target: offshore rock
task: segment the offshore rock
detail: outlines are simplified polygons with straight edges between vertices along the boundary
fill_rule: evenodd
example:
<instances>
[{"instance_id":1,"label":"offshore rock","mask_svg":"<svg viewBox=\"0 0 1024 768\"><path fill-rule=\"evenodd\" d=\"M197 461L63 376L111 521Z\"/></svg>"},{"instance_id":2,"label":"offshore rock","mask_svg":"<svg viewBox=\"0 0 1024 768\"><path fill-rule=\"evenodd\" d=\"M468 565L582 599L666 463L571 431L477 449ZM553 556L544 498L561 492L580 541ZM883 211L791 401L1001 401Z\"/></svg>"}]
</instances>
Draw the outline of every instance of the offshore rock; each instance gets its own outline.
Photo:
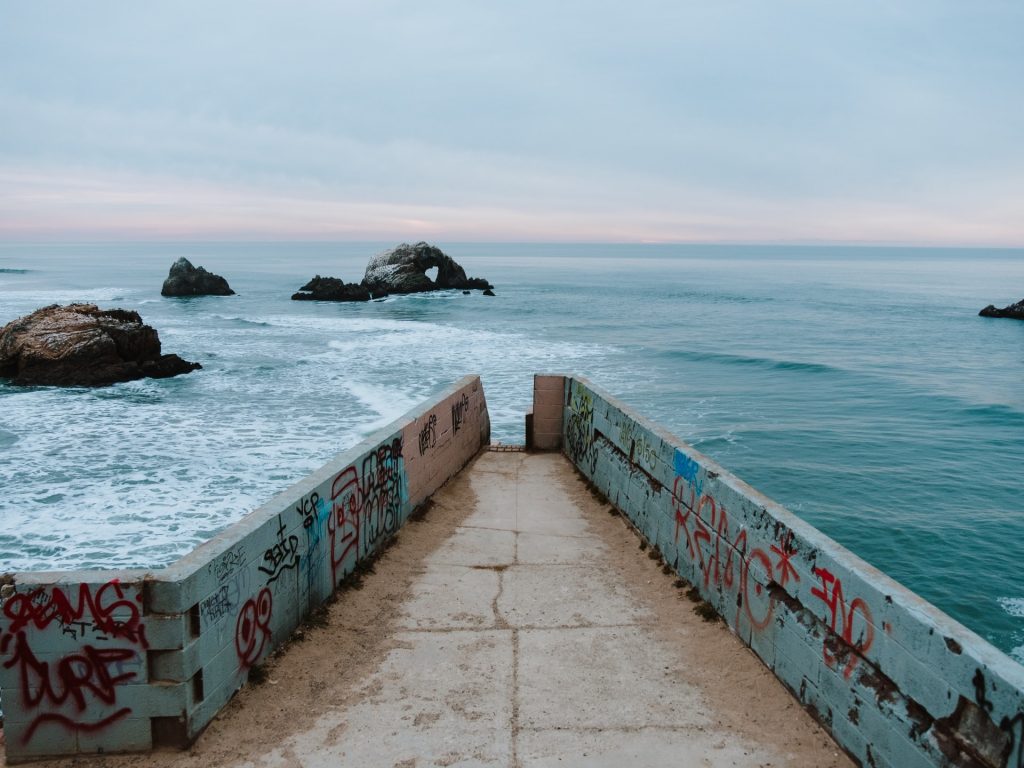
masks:
<instances>
[{"instance_id":1,"label":"offshore rock","mask_svg":"<svg viewBox=\"0 0 1024 768\"><path fill-rule=\"evenodd\" d=\"M366 268L363 283L373 293L385 293L404 294L446 289L488 289L493 287L487 280L480 278L468 278L463 268L438 248L422 242L413 245L403 244L372 257ZM425 272L434 267L438 269L436 278L432 280Z\"/></svg>"},{"instance_id":2,"label":"offshore rock","mask_svg":"<svg viewBox=\"0 0 1024 768\"><path fill-rule=\"evenodd\" d=\"M347 284L340 278L316 276L290 297L294 300L338 301L367 301L380 295L374 296L364 285L355 283Z\"/></svg>"},{"instance_id":3,"label":"offshore rock","mask_svg":"<svg viewBox=\"0 0 1024 768\"><path fill-rule=\"evenodd\" d=\"M201 369L201 364L186 361L174 354L162 354L158 331L143 323L138 312L120 309L101 310L94 304L74 304L66 306L51 305L9 323L0 330L0 377L9 378L12 384L23 386L47 385L64 386L100 386L147 377L164 378Z\"/></svg>"},{"instance_id":4,"label":"offshore rock","mask_svg":"<svg viewBox=\"0 0 1024 768\"><path fill-rule=\"evenodd\" d=\"M226 296L235 294L224 277L208 272L204 267L194 267L186 258L181 257L170 268L168 278L164 281L161 291L162 296L175 297L209 295Z\"/></svg>"},{"instance_id":5,"label":"offshore rock","mask_svg":"<svg viewBox=\"0 0 1024 768\"><path fill-rule=\"evenodd\" d=\"M1024 298L1022 300L1014 304L1009 305L1001 309L996 308L994 305L989 305L979 312L979 316L1024 320Z\"/></svg>"}]
</instances>

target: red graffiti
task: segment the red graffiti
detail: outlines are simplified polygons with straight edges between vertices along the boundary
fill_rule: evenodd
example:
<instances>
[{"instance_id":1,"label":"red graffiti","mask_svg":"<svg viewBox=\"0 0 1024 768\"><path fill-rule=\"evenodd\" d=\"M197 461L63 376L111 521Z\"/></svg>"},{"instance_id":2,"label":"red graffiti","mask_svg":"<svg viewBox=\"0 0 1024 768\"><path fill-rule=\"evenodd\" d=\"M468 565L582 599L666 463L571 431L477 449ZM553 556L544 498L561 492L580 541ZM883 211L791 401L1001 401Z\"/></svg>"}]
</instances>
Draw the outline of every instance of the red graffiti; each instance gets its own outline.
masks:
<instances>
[{"instance_id":1,"label":"red graffiti","mask_svg":"<svg viewBox=\"0 0 1024 768\"><path fill-rule=\"evenodd\" d=\"M70 730L89 732L98 731L127 716L133 711L129 708L122 708L109 716L93 723L85 723L77 722L63 715L55 714L45 714L38 717L32 722L22 738L22 744L28 744L38 727L48 722L56 724Z\"/></svg>"},{"instance_id":2,"label":"red graffiti","mask_svg":"<svg viewBox=\"0 0 1024 768\"><path fill-rule=\"evenodd\" d=\"M772 573L772 564L767 554L762 549L753 549L742 570L741 577L741 585L742 603L747 616L753 627L759 630L766 628L771 620L774 610L774 604L771 598L765 599L766 588L756 579L752 580L749 575L750 565L755 559L760 562L765 571L770 577ZM757 597L762 606L759 611L755 607L750 591L750 583L753 582L754 588L753 597Z\"/></svg>"},{"instance_id":3,"label":"red graffiti","mask_svg":"<svg viewBox=\"0 0 1024 768\"><path fill-rule=\"evenodd\" d=\"M857 597L847 605L844 597L841 580L826 569L814 567L813 572L821 581L821 587L811 587L811 594L819 598L828 606L830 613L830 630L842 637L847 645L853 648L858 653L850 653L843 669L844 677L849 679L857 663L859 656L870 649L874 638L874 627L872 614L865 601ZM830 652L827 642L823 647L823 658L828 667L835 667L838 659ZM853 638L855 614L859 611L863 620L864 628L854 642ZM837 633L837 622L841 622L841 627Z\"/></svg>"},{"instance_id":4,"label":"red graffiti","mask_svg":"<svg viewBox=\"0 0 1024 768\"><path fill-rule=\"evenodd\" d=\"M273 599L269 588L263 588L255 599L251 598L244 603L238 615L236 626L235 646L237 654L243 668L252 667L259 659L271 636L270 623Z\"/></svg>"},{"instance_id":5,"label":"red graffiti","mask_svg":"<svg viewBox=\"0 0 1024 768\"><path fill-rule=\"evenodd\" d=\"M400 525L405 481L401 437L380 445L363 459L360 472L355 466L350 466L337 475L332 484L332 512L328 519L328 531L331 539L332 573L335 586L350 570L349 566L372 549L381 540L394 533Z\"/></svg>"},{"instance_id":6,"label":"red graffiti","mask_svg":"<svg viewBox=\"0 0 1024 768\"><path fill-rule=\"evenodd\" d=\"M358 559L358 550L361 501L360 486L355 467L348 467L335 478L332 485L332 512L328 519L328 530L331 542L331 559L333 583L337 584L339 571L344 575L346 562L350 557Z\"/></svg>"},{"instance_id":7,"label":"red graffiti","mask_svg":"<svg viewBox=\"0 0 1024 768\"><path fill-rule=\"evenodd\" d=\"M743 611L755 629L764 629L772 618L774 606L765 584L775 581L783 586L791 580L798 582L801 578L790 560L796 551L793 545L792 534L787 532L778 545L771 545L769 549L778 559L774 563L771 555L760 548L753 548L748 553L748 532L742 525L737 531L730 532L729 514L725 506L718 503L707 493L698 499L692 483L682 476L676 478L672 500L675 522L675 541L678 549L680 531L685 535L686 549L691 561L695 561L702 574L705 591L713 585L719 588L731 589L738 584L739 594L736 619L737 624ZM753 579L750 574L751 564L759 563L764 573L763 577ZM682 494L689 490L689 504Z\"/></svg>"},{"instance_id":8,"label":"red graffiti","mask_svg":"<svg viewBox=\"0 0 1024 768\"><path fill-rule=\"evenodd\" d=\"M20 686L21 706L26 714L37 712L22 737L24 744L32 739L40 727L50 724L77 731L90 732L102 729L131 714L129 707L116 708L118 687L138 677L139 651L148 648L141 606L141 592L130 598L116 579L95 588L87 584L60 587L50 586L12 595L4 602L3 613L8 622L7 633L0 636L0 653L4 668L16 670ZM75 639L90 638L90 642L58 659L47 653L42 661L31 648L30 637L55 631ZM78 714L104 707L108 712L97 719L87 720L48 710L70 705ZM135 647L96 647L95 643L122 640Z\"/></svg>"},{"instance_id":9,"label":"red graffiti","mask_svg":"<svg viewBox=\"0 0 1024 768\"><path fill-rule=\"evenodd\" d=\"M680 530L682 530L686 537L687 550L691 559L696 555L687 524L692 513L693 507L696 501L694 491L690 488L690 504L684 503L681 489L688 485L684 477L675 477L672 500L675 516L675 542L678 548Z\"/></svg>"},{"instance_id":10,"label":"red graffiti","mask_svg":"<svg viewBox=\"0 0 1024 768\"><path fill-rule=\"evenodd\" d=\"M791 531L787 531L784 535L778 546L773 544L769 549L779 557L776 568L779 572L779 584L784 587L787 583L791 576L795 581L799 581L799 575L790 561L791 557L796 554L796 550L793 544L793 535Z\"/></svg>"},{"instance_id":11,"label":"red graffiti","mask_svg":"<svg viewBox=\"0 0 1024 768\"><path fill-rule=\"evenodd\" d=\"M7 599L3 606L4 614L10 621L9 632L14 634L31 625L37 630L45 630L55 622L65 629L81 623L90 624L99 632L112 638L122 638L146 648L145 627L142 621L141 594L137 595L134 600L127 598L118 580L114 579L98 588L94 595L90 584L78 584L77 601L72 599L61 587L40 588L28 593L18 593Z\"/></svg>"},{"instance_id":12,"label":"red graffiti","mask_svg":"<svg viewBox=\"0 0 1024 768\"><path fill-rule=\"evenodd\" d=\"M59 707L70 701L79 712L85 711L90 698L110 706L116 705L117 693L116 686L136 677L136 671L125 671L124 664L136 661L137 651L131 648L99 648L89 645L54 662L39 660L33 652L24 631L20 631L15 635L6 634L0 643L0 653L12 655L3 665L6 669L17 668L20 686L22 706L26 709ZM124 708L95 722L76 721L66 716L47 712L39 715L31 722L22 739L24 744L29 741L39 726L47 722L54 722L75 730L92 731L102 728L130 713L130 708Z\"/></svg>"}]
</instances>

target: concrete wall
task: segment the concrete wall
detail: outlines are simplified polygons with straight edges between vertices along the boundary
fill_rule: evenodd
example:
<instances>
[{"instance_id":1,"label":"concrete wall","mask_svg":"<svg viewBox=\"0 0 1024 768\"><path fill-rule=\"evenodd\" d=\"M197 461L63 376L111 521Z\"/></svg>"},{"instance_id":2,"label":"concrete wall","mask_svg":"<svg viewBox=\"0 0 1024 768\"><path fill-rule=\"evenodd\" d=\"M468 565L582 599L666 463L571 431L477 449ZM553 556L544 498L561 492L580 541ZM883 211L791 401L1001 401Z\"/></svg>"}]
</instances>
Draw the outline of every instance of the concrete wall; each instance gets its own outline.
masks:
<instances>
[{"instance_id":1,"label":"concrete wall","mask_svg":"<svg viewBox=\"0 0 1024 768\"><path fill-rule=\"evenodd\" d=\"M156 745L188 745L246 681L251 670L288 637L308 612L324 601L361 560L373 555L403 524L411 512L489 443L489 418L480 378L468 376L434 399L345 452L165 570L18 574L0 589L0 690L8 762L75 753L146 750Z\"/></svg>"},{"instance_id":2,"label":"concrete wall","mask_svg":"<svg viewBox=\"0 0 1024 768\"><path fill-rule=\"evenodd\" d=\"M1024 766L1024 668L975 634L696 451L585 380L566 377L562 396L564 453L631 522L679 575L693 584L733 630L853 756L864 765L904 767L940 765Z\"/></svg>"},{"instance_id":3,"label":"concrete wall","mask_svg":"<svg viewBox=\"0 0 1024 768\"><path fill-rule=\"evenodd\" d=\"M562 445L562 404L565 379L564 375L536 374L534 378L534 400L533 407L527 415L526 444L529 449L546 451L559 450Z\"/></svg>"}]
</instances>

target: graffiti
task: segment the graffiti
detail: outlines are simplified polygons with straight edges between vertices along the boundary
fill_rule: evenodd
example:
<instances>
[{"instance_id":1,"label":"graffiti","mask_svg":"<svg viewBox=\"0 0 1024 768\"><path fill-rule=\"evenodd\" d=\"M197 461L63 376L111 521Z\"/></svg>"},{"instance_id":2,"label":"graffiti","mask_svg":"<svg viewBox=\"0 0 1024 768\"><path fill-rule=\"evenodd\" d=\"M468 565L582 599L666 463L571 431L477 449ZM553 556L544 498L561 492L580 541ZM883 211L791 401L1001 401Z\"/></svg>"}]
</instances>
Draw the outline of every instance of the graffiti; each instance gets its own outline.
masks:
<instances>
[{"instance_id":1,"label":"graffiti","mask_svg":"<svg viewBox=\"0 0 1024 768\"><path fill-rule=\"evenodd\" d=\"M4 657L3 668L15 670L20 685L21 705L26 713L34 715L22 737L22 743L28 743L42 726L51 724L75 731L90 732L102 729L128 716L132 710L122 706L96 719L85 719L84 712L102 707L109 709L117 708L117 686L137 677L141 661L139 650L148 648L141 610L141 594L131 599L116 579L94 589L90 584L78 584L76 596L73 587L49 587L12 595L3 604L4 615L9 621L7 633L0 637L0 657ZM60 658L49 652L39 659L28 640L31 630L38 632L57 631L80 640L91 634L90 642ZM123 647L97 647L93 642L127 642ZM49 711L69 705L76 712L69 714Z\"/></svg>"},{"instance_id":2,"label":"graffiti","mask_svg":"<svg viewBox=\"0 0 1024 768\"><path fill-rule=\"evenodd\" d=\"M215 593L202 601L200 609L202 615L210 622L218 622L231 613L234 605L230 598L228 585L221 585Z\"/></svg>"},{"instance_id":3,"label":"graffiti","mask_svg":"<svg viewBox=\"0 0 1024 768\"><path fill-rule=\"evenodd\" d=\"M246 601L239 612L236 622L235 645L238 658L243 669L250 668L259 660L271 636L270 623L273 604L272 594L268 588L264 587L257 596Z\"/></svg>"},{"instance_id":4,"label":"graffiti","mask_svg":"<svg viewBox=\"0 0 1024 768\"><path fill-rule=\"evenodd\" d=\"M704 588L738 589L736 624L742 610L753 627L760 630L766 628L774 613L774 605L766 585L773 582L784 586L791 579L796 582L801 580L790 559L796 552L791 533L786 532L780 542L770 546L768 553L759 547L748 548L748 534L744 526L731 530L727 508L707 494L696 498L696 464L691 462L689 477L679 476L675 479L672 501L675 524L675 545L680 550L680 534L685 535L685 550L691 562L695 563L703 577ZM762 580L751 576L751 567L756 564L763 573ZM677 453L677 468L681 454Z\"/></svg>"},{"instance_id":5,"label":"graffiti","mask_svg":"<svg viewBox=\"0 0 1024 768\"><path fill-rule=\"evenodd\" d=\"M676 474L688 483L694 498L701 498L703 489L703 480L698 480L698 474L700 469L700 465L690 457L677 450L676 450L674 463Z\"/></svg>"},{"instance_id":6,"label":"graffiti","mask_svg":"<svg viewBox=\"0 0 1024 768\"><path fill-rule=\"evenodd\" d=\"M463 423L465 417L469 410L469 400L467 394L462 394L462 396L452 404L451 409L453 434L457 434Z\"/></svg>"},{"instance_id":7,"label":"graffiti","mask_svg":"<svg viewBox=\"0 0 1024 768\"><path fill-rule=\"evenodd\" d=\"M316 520L318 511L321 505L321 499L318 493L314 492L307 497L302 498L296 506L295 511L302 517L303 527L307 530L313 526Z\"/></svg>"},{"instance_id":8,"label":"graffiti","mask_svg":"<svg viewBox=\"0 0 1024 768\"><path fill-rule=\"evenodd\" d=\"M94 594L90 584L79 584L76 602L61 587L41 588L28 593L17 593L8 598L3 605L4 615L11 621L8 628L9 634L16 634L31 624L36 630L44 630L56 622L62 629L83 624L110 638L122 638L147 648L141 609L141 593L134 600L127 598L118 580L114 579L99 587Z\"/></svg>"},{"instance_id":9,"label":"graffiti","mask_svg":"<svg viewBox=\"0 0 1024 768\"><path fill-rule=\"evenodd\" d=\"M207 566L209 572L216 578L218 582L223 582L229 578L241 568L245 562L245 549L244 545L239 545L227 551Z\"/></svg>"},{"instance_id":10,"label":"graffiti","mask_svg":"<svg viewBox=\"0 0 1024 768\"><path fill-rule=\"evenodd\" d=\"M593 473L596 467L597 452L595 446L595 438L593 426L594 410L592 398L589 393L576 389L570 403L568 417L566 423L565 438L566 452L571 460L586 471Z\"/></svg>"},{"instance_id":11,"label":"graffiti","mask_svg":"<svg viewBox=\"0 0 1024 768\"><path fill-rule=\"evenodd\" d=\"M778 561L775 568L779 571L778 583L782 586L785 587L791 577L796 581L800 580L799 575L796 570L791 561L792 556L796 554L797 551L794 545L794 537L792 531L787 531L783 536L778 546L774 544L770 547L771 551L778 556Z\"/></svg>"},{"instance_id":12,"label":"graffiti","mask_svg":"<svg viewBox=\"0 0 1024 768\"><path fill-rule=\"evenodd\" d=\"M812 572L821 580L821 585L811 588L811 594L819 598L828 606L830 614L829 626L832 632L842 637L846 644L856 650L856 654L849 654L843 670L844 677L849 678L855 668L859 654L863 654L871 647L874 637L874 621L870 610L864 600L856 598L847 605L843 592L841 580L825 568L814 567ZM838 659L832 654L827 641L823 647L823 657L826 664L832 668L836 667ZM858 610L861 616L863 627L854 642L854 620ZM840 626L837 632L837 622Z\"/></svg>"},{"instance_id":13,"label":"graffiti","mask_svg":"<svg viewBox=\"0 0 1024 768\"><path fill-rule=\"evenodd\" d=\"M649 466L654 465L659 456L659 452L655 445L648 440L646 435L641 431L635 431L633 422L625 420L620 423L619 432L619 444L624 452L628 449L630 464L645 463Z\"/></svg>"},{"instance_id":14,"label":"graffiti","mask_svg":"<svg viewBox=\"0 0 1024 768\"><path fill-rule=\"evenodd\" d=\"M265 565L258 566L258 570L268 575L267 586L279 578L283 572L289 569L298 568L300 557L298 550L298 537L293 534L285 538L286 528L280 515L278 515L279 527L276 534L278 540L264 552L263 560Z\"/></svg>"},{"instance_id":15,"label":"graffiti","mask_svg":"<svg viewBox=\"0 0 1024 768\"><path fill-rule=\"evenodd\" d=\"M435 414L431 414L425 423L419 434L419 453L421 457L431 448L435 447L437 442L436 430L437 418ZM458 427L454 427L455 419L453 409L453 427L456 432ZM461 416L458 423L461 427Z\"/></svg>"},{"instance_id":16,"label":"graffiti","mask_svg":"<svg viewBox=\"0 0 1024 768\"><path fill-rule=\"evenodd\" d=\"M306 594L310 594L313 590L325 558L325 552L321 547L323 524L329 513L325 501L316 491L307 496L296 505L296 511L303 519L303 526L306 537L306 554L302 561L301 569L306 577Z\"/></svg>"},{"instance_id":17,"label":"graffiti","mask_svg":"<svg viewBox=\"0 0 1024 768\"><path fill-rule=\"evenodd\" d=\"M328 531L331 539L332 569L335 585L353 562L373 550L378 542L396 531L401 522L402 504L406 494L402 439L398 437L389 444L382 444L363 459L360 472L352 465L336 476L332 484L332 513L328 518Z\"/></svg>"}]
</instances>

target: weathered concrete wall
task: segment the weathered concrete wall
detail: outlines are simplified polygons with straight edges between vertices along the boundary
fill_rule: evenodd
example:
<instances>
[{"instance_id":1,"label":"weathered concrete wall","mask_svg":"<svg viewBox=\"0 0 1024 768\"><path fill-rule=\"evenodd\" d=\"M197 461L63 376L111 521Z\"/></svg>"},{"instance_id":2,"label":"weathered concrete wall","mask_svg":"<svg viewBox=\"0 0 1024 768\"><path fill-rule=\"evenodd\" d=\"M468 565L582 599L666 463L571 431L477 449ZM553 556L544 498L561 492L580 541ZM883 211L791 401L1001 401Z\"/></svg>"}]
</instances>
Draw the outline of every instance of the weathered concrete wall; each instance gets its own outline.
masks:
<instances>
[{"instance_id":1,"label":"weathered concrete wall","mask_svg":"<svg viewBox=\"0 0 1024 768\"><path fill-rule=\"evenodd\" d=\"M566 378L563 396L564 453L629 520L679 575L692 583L730 626L855 759L865 765L903 767L934 765L1024 766L1024 668L978 636L682 442L583 379Z\"/></svg>"},{"instance_id":2,"label":"weathered concrete wall","mask_svg":"<svg viewBox=\"0 0 1024 768\"><path fill-rule=\"evenodd\" d=\"M373 555L420 504L489 443L489 418L480 378L468 376L436 398L344 453L165 570L18 574L0 593L0 688L8 762L85 752L145 750L160 744L185 745L194 739L245 682L251 670L288 637L308 612L325 600L360 561Z\"/></svg>"}]
</instances>

